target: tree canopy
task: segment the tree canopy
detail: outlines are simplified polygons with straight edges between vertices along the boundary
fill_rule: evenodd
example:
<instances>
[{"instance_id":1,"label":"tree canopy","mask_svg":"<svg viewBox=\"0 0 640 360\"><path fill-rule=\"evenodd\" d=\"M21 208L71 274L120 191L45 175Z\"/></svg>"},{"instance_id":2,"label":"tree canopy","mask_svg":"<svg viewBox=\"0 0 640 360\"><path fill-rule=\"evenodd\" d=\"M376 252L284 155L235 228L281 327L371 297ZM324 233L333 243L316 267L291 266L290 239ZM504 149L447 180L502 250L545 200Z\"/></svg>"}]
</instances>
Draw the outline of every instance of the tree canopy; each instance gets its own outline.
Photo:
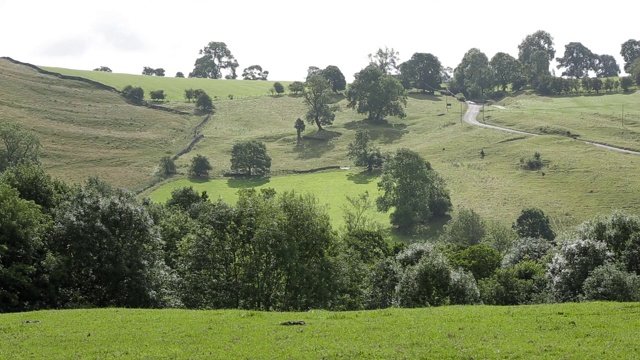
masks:
<instances>
[{"instance_id":1,"label":"tree canopy","mask_svg":"<svg viewBox=\"0 0 640 360\"><path fill-rule=\"evenodd\" d=\"M346 79L341 71L338 67L333 65L329 65L319 73L328 80L330 84L333 91L337 93L346 89Z\"/></svg>"},{"instance_id":2,"label":"tree canopy","mask_svg":"<svg viewBox=\"0 0 640 360\"><path fill-rule=\"evenodd\" d=\"M218 79L222 78L222 70L226 69L230 69L230 78L234 79L237 77L236 72L236 68L239 66L235 58L224 42L215 42L211 41L204 48L199 51L200 56L195 62L193 71L189 75L189 77L204 78Z\"/></svg>"},{"instance_id":3,"label":"tree canopy","mask_svg":"<svg viewBox=\"0 0 640 360\"><path fill-rule=\"evenodd\" d=\"M629 73L629 69L631 65L636 59L640 58L640 40L630 39L621 45L621 51L620 53L623 58L625 62L624 67L625 72Z\"/></svg>"},{"instance_id":4,"label":"tree canopy","mask_svg":"<svg viewBox=\"0 0 640 360\"><path fill-rule=\"evenodd\" d=\"M415 88L427 92L433 93L441 88L442 79L441 75L442 71L442 65L437 57L428 53L414 53L411 59L399 65L402 81L406 88Z\"/></svg>"},{"instance_id":5,"label":"tree canopy","mask_svg":"<svg viewBox=\"0 0 640 360\"><path fill-rule=\"evenodd\" d=\"M39 158L41 151L41 146L38 137L30 131L17 124L9 122L4 122L0 124L0 172L9 167L24 163L35 163L39 162Z\"/></svg>"},{"instance_id":6,"label":"tree canopy","mask_svg":"<svg viewBox=\"0 0 640 360\"><path fill-rule=\"evenodd\" d=\"M269 173L271 165L271 158L267 153L266 147L263 143L256 140L248 140L244 141L238 142L233 146L231 153L231 170L239 172L249 176L254 175L264 176Z\"/></svg>"},{"instance_id":7,"label":"tree canopy","mask_svg":"<svg viewBox=\"0 0 640 360\"><path fill-rule=\"evenodd\" d=\"M401 83L391 75L387 74L377 66L369 64L366 68L355 74L354 82L349 87L346 95L348 102L347 107L354 109L358 114L368 114L368 119L372 121L381 121L386 116L397 116L403 119L406 115L403 108L406 104L407 97L404 89Z\"/></svg>"},{"instance_id":8,"label":"tree canopy","mask_svg":"<svg viewBox=\"0 0 640 360\"><path fill-rule=\"evenodd\" d=\"M332 105L333 93L329 81L321 75L316 74L311 76L305 85L305 88L303 93L304 101L307 106L307 112L305 117L308 122L316 124L319 130L323 130L323 125L331 125L335 117L335 112L338 108Z\"/></svg>"},{"instance_id":9,"label":"tree canopy","mask_svg":"<svg viewBox=\"0 0 640 360\"><path fill-rule=\"evenodd\" d=\"M269 76L269 71L265 70L259 65L251 65L243 70L243 74L242 75L244 80L267 80L268 74Z\"/></svg>"},{"instance_id":10,"label":"tree canopy","mask_svg":"<svg viewBox=\"0 0 640 360\"><path fill-rule=\"evenodd\" d=\"M380 48L374 53L368 55L369 60L371 65L373 65L377 67L384 72L388 74L392 74L397 70L399 59L399 53L392 48L385 47L385 49Z\"/></svg>"},{"instance_id":11,"label":"tree canopy","mask_svg":"<svg viewBox=\"0 0 640 360\"><path fill-rule=\"evenodd\" d=\"M589 70L595 70L597 59L597 55L592 52L585 46L579 42L571 42L565 46L564 56L555 59L558 61L557 69L564 68L562 75L579 79L588 76Z\"/></svg>"}]
</instances>

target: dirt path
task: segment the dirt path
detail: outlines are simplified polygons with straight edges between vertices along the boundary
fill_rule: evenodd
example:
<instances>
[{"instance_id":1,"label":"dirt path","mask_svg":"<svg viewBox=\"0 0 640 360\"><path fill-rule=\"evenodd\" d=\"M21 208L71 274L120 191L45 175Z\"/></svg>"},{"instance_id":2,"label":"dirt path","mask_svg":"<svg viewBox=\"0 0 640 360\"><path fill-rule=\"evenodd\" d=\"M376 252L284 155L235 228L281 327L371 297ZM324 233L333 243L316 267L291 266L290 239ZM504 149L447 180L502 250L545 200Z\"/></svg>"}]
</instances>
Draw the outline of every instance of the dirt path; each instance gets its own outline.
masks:
<instances>
[{"instance_id":1,"label":"dirt path","mask_svg":"<svg viewBox=\"0 0 640 360\"><path fill-rule=\"evenodd\" d=\"M487 124L481 123L476 119L483 106L471 103L467 103L468 107L467 111L464 115L463 121L467 123L474 125L491 129L509 132L517 134L527 135L532 136L539 136L539 134L530 133L516 130L509 129ZM640 151L634 151L588 141L582 141L586 144L596 146L605 149L619 152L629 154L640 155Z\"/></svg>"}]
</instances>

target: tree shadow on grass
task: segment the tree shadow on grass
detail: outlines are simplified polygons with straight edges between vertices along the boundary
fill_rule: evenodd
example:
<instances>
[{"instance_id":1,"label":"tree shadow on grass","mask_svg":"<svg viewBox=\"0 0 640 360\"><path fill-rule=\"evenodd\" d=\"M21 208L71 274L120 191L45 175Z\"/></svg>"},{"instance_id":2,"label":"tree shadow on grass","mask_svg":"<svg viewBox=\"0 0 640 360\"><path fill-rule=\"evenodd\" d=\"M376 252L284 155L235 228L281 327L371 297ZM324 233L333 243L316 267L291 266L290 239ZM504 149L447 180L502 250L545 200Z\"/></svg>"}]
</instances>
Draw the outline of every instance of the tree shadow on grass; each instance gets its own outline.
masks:
<instances>
[{"instance_id":1,"label":"tree shadow on grass","mask_svg":"<svg viewBox=\"0 0 640 360\"><path fill-rule=\"evenodd\" d=\"M322 157L324 153L331 151L336 146L330 141L334 138L340 137L343 133L327 130L318 131L305 135L301 143L295 145L294 152L298 153L298 158L305 159L317 158Z\"/></svg>"},{"instance_id":2,"label":"tree shadow on grass","mask_svg":"<svg viewBox=\"0 0 640 360\"><path fill-rule=\"evenodd\" d=\"M444 234L444 227L451 219L451 215L447 215L442 217L433 218L425 228L418 234L409 234L401 232L396 229L392 229L392 234L398 239L399 239L405 243L408 244L418 241L422 241L425 239L429 239L436 240Z\"/></svg>"},{"instance_id":3,"label":"tree shadow on grass","mask_svg":"<svg viewBox=\"0 0 640 360\"><path fill-rule=\"evenodd\" d=\"M379 170L375 170L371 172L365 171L358 173L351 173L347 175L348 180L352 181L356 184L368 184L378 179L381 173L381 171Z\"/></svg>"},{"instance_id":4,"label":"tree shadow on grass","mask_svg":"<svg viewBox=\"0 0 640 360\"><path fill-rule=\"evenodd\" d=\"M190 176L189 175L188 180L192 183L200 184L202 183L206 183L210 181L211 179L208 177Z\"/></svg>"},{"instance_id":5,"label":"tree shadow on grass","mask_svg":"<svg viewBox=\"0 0 640 360\"><path fill-rule=\"evenodd\" d=\"M229 178L227 181L227 186L231 188L251 188L260 186L266 184L270 182L270 178L260 177L238 177L236 178Z\"/></svg>"},{"instance_id":6,"label":"tree shadow on grass","mask_svg":"<svg viewBox=\"0 0 640 360\"><path fill-rule=\"evenodd\" d=\"M365 120L353 121L346 123L344 127L351 130L364 129L368 130L372 140L377 140L384 144L389 144L400 139L403 135L408 134L407 125L403 123L391 123L387 120L384 120L376 122L372 122L366 119Z\"/></svg>"}]
</instances>

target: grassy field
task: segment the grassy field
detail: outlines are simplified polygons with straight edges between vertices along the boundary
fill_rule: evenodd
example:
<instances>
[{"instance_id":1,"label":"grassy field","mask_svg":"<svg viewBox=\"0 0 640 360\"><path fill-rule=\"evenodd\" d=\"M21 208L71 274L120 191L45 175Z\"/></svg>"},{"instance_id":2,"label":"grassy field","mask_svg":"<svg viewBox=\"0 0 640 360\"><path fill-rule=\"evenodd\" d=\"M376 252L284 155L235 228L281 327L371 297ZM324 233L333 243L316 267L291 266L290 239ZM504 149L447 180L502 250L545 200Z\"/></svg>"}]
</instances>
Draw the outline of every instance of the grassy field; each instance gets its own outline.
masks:
<instances>
[{"instance_id":1,"label":"grassy field","mask_svg":"<svg viewBox=\"0 0 640 360\"><path fill-rule=\"evenodd\" d=\"M573 135L578 135L580 139L595 141L634 150L640 150L640 92L636 91L632 93L605 94L606 93L577 96L543 97L532 95L522 95L515 97L508 97L498 103L507 109L501 109L494 107L485 107L485 119L487 123L538 133L566 135L568 131Z\"/></svg>"},{"instance_id":2,"label":"grassy field","mask_svg":"<svg viewBox=\"0 0 640 360\"><path fill-rule=\"evenodd\" d=\"M149 99L149 91L164 90L168 102L185 102L184 89L202 89L213 98L217 96L220 100L227 99L229 95L233 95L235 99L250 97L262 97L267 95L275 81L218 80L191 78L174 78L172 74L167 74L172 77L161 77L141 75L123 74L49 67L42 67L43 69L65 75L82 77L108 85L120 90L128 85L142 87L145 91L146 99ZM286 81L281 81L287 90L287 85L292 82ZM189 73L185 71L185 76Z\"/></svg>"},{"instance_id":3,"label":"grassy field","mask_svg":"<svg viewBox=\"0 0 640 360\"><path fill-rule=\"evenodd\" d=\"M39 73L32 69L0 59L0 120L16 122L36 132L43 146L43 163L48 172L58 178L72 182L82 182L91 175L97 175L117 185L134 189L140 188L150 181L162 156L175 154L190 142L193 128L202 118L198 116L179 115L126 104L118 94L98 89L82 82L65 80Z\"/></svg>"},{"instance_id":4,"label":"grassy field","mask_svg":"<svg viewBox=\"0 0 640 360\"><path fill-rule=\"evenodd\" d=\"M414 359L420 358L443 359L635 359L640 351L640 303L570 303L565 304L509 307L473 306L455 306L419 309L390 309L375 311L345 312L310 311L303 313L271 313L234 310L216 311L111 309L46 311L0 315L0 359L60 359L83 358L170 359ZM305 326L281 326L284 321L305 321Z\"/></svg>"}]
</instances>

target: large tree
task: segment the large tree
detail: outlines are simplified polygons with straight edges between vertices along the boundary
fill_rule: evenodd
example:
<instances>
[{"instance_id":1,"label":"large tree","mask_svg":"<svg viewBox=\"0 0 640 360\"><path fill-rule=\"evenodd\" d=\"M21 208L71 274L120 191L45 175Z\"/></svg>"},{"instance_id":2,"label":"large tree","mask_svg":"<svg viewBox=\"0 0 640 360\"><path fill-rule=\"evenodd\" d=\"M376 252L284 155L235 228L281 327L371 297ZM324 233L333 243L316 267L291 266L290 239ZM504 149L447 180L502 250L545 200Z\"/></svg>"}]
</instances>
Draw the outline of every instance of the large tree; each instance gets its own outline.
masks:
<instances>
[{"instance_id":1,"label":"large tree","mask_svg":"<svg viewBox=\"0 0 640 360\"><path fill-rule=\"evenodd\" d=\"M595 65L596 76L602 78L617 77L620 73L620 68L617 62L613 56L604 54L598 56L596 60Z\"/></svg>"},{"instance_id":2,"label":"large tree","mask_svg":"<svg viewBox=\"0 0 640 360\"><path fill-rule=\"evenodd\" d=\"M556 58L558 63L557 67L558 69L563 68L566 70L562 72L562 76L577 78L587 77L590 70L594 70L598 56L592 52L585 46L578 42L571 42L565 46L564 56Z\"/></svg>"},{"instance_id":3,"label":"large tree","mask_svg":"<svg viewBox=\"0 0 640 360\"><path fill-rule=\"evenodd\" d=\"M268 74L269 76L269 71L265 70L259 65L252 65L243 70L243 74L242 75L244 80L267 80Z\"/></svg>"},{"instance_id":4,"label":"large tree","mask_svg":"<svg viewBox=\"0 0 640 360\"><path fill-rule=\"evenodd\" d=\"M493 84L493 70L489 65L489 61L487 57L483 52L476 48L472 48L464 55L461 62L454 71L452 87L456 92L460 91L471 97L483 97L485 91L491 88Z\"/></svg>"},{"instance_id":5,"label":"large tree","mask_svg":"<svg viewBox=\"0 0 640 360\"><path fill-rule=\"evenodd\" d=\"M0 172L9 167L24 163L29 163L38 162L39 160L41 146L38 137L33 133L14 123L4 122L0 124Z\"/></svg>"},{"instance_id":6,"label":"large tree","mask_svg":"<svg viewBox=\"0 0 640 360\"><path fill-rule=\"evenodd\" d=\"M629 69L631 65L636 59L640 58L640 40L630 39L621 45L621 50L620 54L621 54L625 62L624 68L625 72L629 73Z\"/></svg>"},{"instance_id":7,"label":"large tree","mask_svg":"<svg viewBox=\"0 0 640 360\"><path fill-rule=\"evenodd\" d=\"M233 78L235 78L235 70L238 66L237 60L234 57L224 42L208 42L210 43L198 52L202 56L197 59L194 65L194 70L189 75L189 77L218 79L222 77L222 69L230 69Z\"/></svg>"},{"instance_id":8,"label":"large tree","mask_svg":"<svg viewBox=\"0 0 640 360\"><path fill-rule=\"evenodd\" d=\"M338 67L333 65L329 65L319 73L328 80L331 85L333 92L337 93L346 89L346 79L341 71Z\"/></svg>"},{"instance_id":9,"label":"large tree","mask_svg":"<svg viewBox=\"0 0 640 360\"><path fill-rule=\"evenodd\" d=\"M376 66L384 72L388 74L394 73L397 69L398 64L399 60L399 53L392 48L391 49L385 46L385 49L379 48L375 53L367 55L371 64Z\"/></svg>"},{"instance_id":10,"label":"large tree","mask_svg":"<svg viewBox=\"0 0 640 360\"><path fill-rule=\"evenodd\" d=\"M391 223L403 232L411 232L419 225L427 225L431 218L445 215L450 210L452 206L448 190L446 189L444 181L418 153L408 149L399 149L393 157L385 163L382 177L377 187L384 193L376 201L378 210L386 212L394 207L394 211L391 215Z\"/></svg>"},{"instance_id":11,"label":"large tree","mask_svg":"<svg viewBox=\"0 0 640 360\"><path fill-rule=\"evenodd\" d=\"M442 81L442 65L437 57L429 53L414 53L410 60L400 64L399 68L401 73L402 82L409 87L432 93L437 90L440 90Z\"/></svg>"},{"instance_id":12,"label":"large tree","mask_svg":"<svg viewBox=\"0 0 640 360\"><path fill-rule=\"evenodd\" d=\"M303 93L304 101L307 106L307 112L305 117L308 122L317 125L319 130L323 130L323 125L331 125L335 117L335 111L337 111L337 107L332 105L333 95L330 83L322 75L316 74L310 77L306 83Z\"/></svg>"},{"instance_id":13,"label":"large tree","mask_svg":"<svg viewBox=\"0 0 640 360\"><path fill-rule=\"evenodd\" d=\"M401 83L391 75L387 74L377 66L369 64L366 68L355 74L354 82L349 87L346 95L348 102L347 107L352 108L359 114L368 114L368 119L372 121L381 121L384 117L389 115L404 118L406 115L403 108L406 104L407 97L404 89Z\"/></svg>"},{"instance_id":14,"label":"large tree","mask_svg":"<svg viewBox=\"0 0 640 360\"><path fill-rule=\"evenodd\" d=\"M543 51L546 55L547 59L549 62L553 60L555 56L555 52L553 38L548 32L540 30L532 34L527 36L518 47L519 51L518 59L524 64L531 64L533 56L537 51Z\"/></svg>"},{"instance_id":15,"label":"large tree","mask_svg":"<svg viewBox=\"0 0 640 360\"><path fill-rule=\"evenodd\" d=\"M494 55L490 61L490 66L492 67L494 74L494 83L499 86L505 91L508 85L518 81L518 79L522 77L522 67L520 62L512 56L503 52L499 52Z\"/></svg>"},{"instance_id":16,"label":"large tree","mask_svg":"<svg viewBox=\"0 0 640 360\"><path fill-rule=\"evenodd\" d=\"M269 173L271 165L271 159L267 152L266 147L263 143L256 140L238 141L233 147L231 153L231 170L240 172L250 176L255 175L263 176Z\"/></svg>"}]
</instances>

